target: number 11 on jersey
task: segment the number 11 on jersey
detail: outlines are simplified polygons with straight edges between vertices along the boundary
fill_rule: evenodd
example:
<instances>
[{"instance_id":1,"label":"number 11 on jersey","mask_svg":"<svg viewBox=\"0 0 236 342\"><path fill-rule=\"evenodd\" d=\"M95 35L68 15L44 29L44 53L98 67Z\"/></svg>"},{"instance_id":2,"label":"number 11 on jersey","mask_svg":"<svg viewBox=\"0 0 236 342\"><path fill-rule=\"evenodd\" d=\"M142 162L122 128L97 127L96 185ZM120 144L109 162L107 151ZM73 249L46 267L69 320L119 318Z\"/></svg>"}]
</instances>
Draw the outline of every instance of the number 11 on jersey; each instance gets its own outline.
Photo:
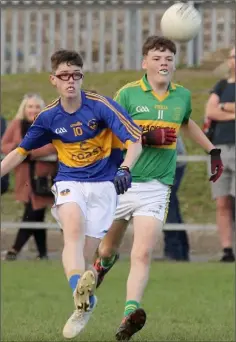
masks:
<instances>
[{"instance_id":1,"label":"number 11 on jersey","mask_svg":"<svg viewBox=\"0 0 236 342\"><path fill-rule=\"evenodd\" d=\"M162 110L158 110L158 115L157 119L159 120L163 120L163 115L164 111Z\"/></svg>"}]
</instances>

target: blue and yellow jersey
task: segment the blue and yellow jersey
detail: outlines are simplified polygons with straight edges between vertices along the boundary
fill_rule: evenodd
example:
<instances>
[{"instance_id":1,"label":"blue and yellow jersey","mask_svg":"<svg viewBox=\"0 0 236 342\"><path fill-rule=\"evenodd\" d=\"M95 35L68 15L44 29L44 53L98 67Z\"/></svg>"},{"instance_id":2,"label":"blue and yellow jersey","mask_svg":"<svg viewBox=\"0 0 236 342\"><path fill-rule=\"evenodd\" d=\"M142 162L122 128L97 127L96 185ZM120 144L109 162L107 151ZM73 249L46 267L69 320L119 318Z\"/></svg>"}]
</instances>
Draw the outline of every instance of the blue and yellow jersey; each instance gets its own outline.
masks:
<instances>
[{"instance_id":1,"label":"blue and yellow jersey","mask_svg":"<svg viewBox=\"0 0 236 342\"><path fill-rule=\"evenodd\" d=\"M70 114L64 111L59 99L55 101L44 109L37 117L18 148L18 152L24 155L28 154L32 149L39 148L49 143L54 145L58 153L59 166L57 175L54 181L70 180L88 182L113 180L118 167L122 161L123 156L122 149L130 144L139 141L141 134L141 130L132 120L127 112L117 103L111 99L97 94L81 91L82 101L81 107L74 113Z\"/></svg>"}]
</instances>

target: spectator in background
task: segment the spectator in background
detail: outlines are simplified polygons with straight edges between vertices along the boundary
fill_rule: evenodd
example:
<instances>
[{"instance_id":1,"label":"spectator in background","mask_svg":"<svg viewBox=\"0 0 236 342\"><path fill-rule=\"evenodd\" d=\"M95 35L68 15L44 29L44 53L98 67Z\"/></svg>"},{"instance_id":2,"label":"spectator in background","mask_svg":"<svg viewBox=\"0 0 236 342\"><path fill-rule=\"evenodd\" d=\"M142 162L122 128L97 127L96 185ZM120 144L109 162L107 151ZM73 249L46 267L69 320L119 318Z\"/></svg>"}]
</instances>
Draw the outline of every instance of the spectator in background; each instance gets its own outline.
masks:
<instances>
[{"instance_id":1,"label":"spectator in background","mask_svg":"<svg viewBox=\"0 0 236 342\"><path fill-rule=\"evenodd\" d=\"M224 170L222 176L216 183L212 183L212 193L213 197L216 201L216 220L219 231L221 243L223 251L222 262L235 262L235 256L232 247L232 229L233 223L232 200L232 196L235 200L235 127L235 47L230 52L228 59L229 77L225 80L219 81L214 87L206 105L206 117L211 120L211 127L215 127L212 134L212 141L214 145L222 150L222 159L224 166Z\"/></svg>"},{"instance_id":2,"label":"spectator in background","mask_svg":"<svg viewBox=\"0 0 236 342\"><path fill-rule=\"evenodd\" d=\"M41 148L32 151L27 159L15 169L15 195L17 200L24 203L24 212L22 222L43 222L45 217L46 207L53 203L53 197L50 188L52 184L50 180L56 172L57 163L41 161L35 161L35 158L44 157L57 152L51 143ZM45 106L44 102L40 96L36 94L28 94L24 96L14 120L9 125L3 137L1 149L4 154L7 154L18 146L34 119ZM46 229L27 229L21 228L18 232L14 243L12 247L6 254L6 260L15 260L18 254L32 234L34 236L38 251L38 259L43 259L47 258Z\"/></svg>"},{"instance_id":3,"label":"spectator in background","mask_svg":"<svg viewBox=\"0 0 236 342\"><path fill-rule=\"evenodd\" d=\"M8 174L6 175L5 176L1 178L1 195L2 195L8 191L9 185L9 176ZM2 137L6 129L6 121L1 115L1 140L2 138Z\"/></svg>"},{"instance_id":4,"label":"spectator in background","mask_svg":"<svg viewBox=\"0 0 236 342\"><path fill-rule=\"evenodd\" d=\"M164 256L170 260L183 261L189 261L189 245L187 232L184 230L164 230ZM183 221L180 209L178 197L177 193L179 189L185 170L186 166L186 162L177 162L175 178L174 184L173 184L170 198L169 209L167 218L166 223L175 224L182 224ZM186 155L185 147L181 137L179 136L177 140L177 155Z\"/></svg>"}]
</instances>

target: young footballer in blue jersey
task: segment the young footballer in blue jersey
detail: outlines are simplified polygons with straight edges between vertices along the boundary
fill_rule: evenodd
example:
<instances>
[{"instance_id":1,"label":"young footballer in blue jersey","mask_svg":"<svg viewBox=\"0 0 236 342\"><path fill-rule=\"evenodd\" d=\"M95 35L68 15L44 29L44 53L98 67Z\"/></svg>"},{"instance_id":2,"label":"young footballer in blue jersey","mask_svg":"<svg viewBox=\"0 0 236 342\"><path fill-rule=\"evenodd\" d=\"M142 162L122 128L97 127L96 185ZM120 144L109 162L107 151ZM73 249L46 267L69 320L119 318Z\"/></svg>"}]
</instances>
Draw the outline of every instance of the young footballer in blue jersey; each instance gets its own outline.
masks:
<instances>
[{"instance_id":1,"label":"young footballer in blue jersey","mask_svg":"<svg viewBox=\"0 0 236 342\"><path fill-rule=\"evenodd\" d=\"M141 131L122 107L110 98L81 90L82 81L84 76L82 71L83 63L82 59L77 52L65 50L59 50L51 56L52 72L50 78L52 84L59 93L60 97L44 109L37 117L19 146L5 157L1 164L1 177L7 174L24 160L30 151L50 143L54 145L58 153L59 167L52 190L55 196L55 203L52 209L52 214L63 229L64 245L62 259L65 272L73 292L75 310L64 326L63 332L64 338L73 338L84 328L89 319L97 301L94 291L96 287L97 275L92 265L94 254L100 242L112 223L117 203L117 195L125 193L131 185L130 169L134 166L142 151L140 139ZM123 144L127 149L127 153L122 163L122 153Z\"/></svg>"}]
</instances>

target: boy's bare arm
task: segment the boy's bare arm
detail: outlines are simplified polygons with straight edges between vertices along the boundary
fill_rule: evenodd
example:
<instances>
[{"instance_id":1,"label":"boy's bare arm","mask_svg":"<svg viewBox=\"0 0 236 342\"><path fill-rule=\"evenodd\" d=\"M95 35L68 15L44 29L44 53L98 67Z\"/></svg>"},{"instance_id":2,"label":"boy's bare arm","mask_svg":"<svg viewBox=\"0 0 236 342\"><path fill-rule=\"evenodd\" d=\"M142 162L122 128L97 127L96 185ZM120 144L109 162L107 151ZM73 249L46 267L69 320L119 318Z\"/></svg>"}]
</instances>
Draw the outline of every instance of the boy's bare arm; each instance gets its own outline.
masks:
<instances>
[{"instance_id":1,"label":"boy's bare arm","mask_svg":"<svg viewBox=\"0 0 236 342\"><path fill-rule=\"evenodd\" d=\"M232 113L236 114L235 113L235 102L227 102L219 105L222 106L224 111Z\"/></svg>"},{"instance_id":2,"label":"boy's bare arm","mask_svg":"<svg viewBox=\"0 0 236 342\"><path fill-rule=\"evenodd\" d=\"M139 141L134 143L130 143L127 149L127 152L123 162L121 165L121 167L124 166L128 167L129 169L133 169L132 168L135 164L139 158L142 152L142 148L141 139Z\"/></svg>"},{"instance_id":3,"label":"boy's bare arm","mask_svg":"<svg viewBox=\"0 0 236 342\"><path fill-rule=\"evenodd\" d=\"M215 148L215 146L213 145L202 131L201 129L194 121L190 119L187 124L182 125L181 128L181 129L186 136L195 142L202 147L205 151L209 153L211 150Z\"/></svg>"},{"instance_id":4,"label":"boy's bare arm","mask_svg":"<svg viewBox=\"0 0 236 342\"><path fill-rule=\"evenodd\" d=\"M23 154L22 154L16 149L15 149L12 151L2 160L1 165L1 177L2 177L7 174L16 167L23 162L23 160L28 156Z\"/></svg>"},{"instance_id":5,"label":"boy's bare arm","mask_svg":"<svg viewBox=\"0 0 236 342\"><path fill-rule=\"evenodd\" d=\"M206 105L206 114L209 119L219 121L226 121L235 120L235 103L225 103L223 108L221 108L218 95L212 93ZM234 108L233 112L231 110Z\"/></svg>"}]
</instances>

